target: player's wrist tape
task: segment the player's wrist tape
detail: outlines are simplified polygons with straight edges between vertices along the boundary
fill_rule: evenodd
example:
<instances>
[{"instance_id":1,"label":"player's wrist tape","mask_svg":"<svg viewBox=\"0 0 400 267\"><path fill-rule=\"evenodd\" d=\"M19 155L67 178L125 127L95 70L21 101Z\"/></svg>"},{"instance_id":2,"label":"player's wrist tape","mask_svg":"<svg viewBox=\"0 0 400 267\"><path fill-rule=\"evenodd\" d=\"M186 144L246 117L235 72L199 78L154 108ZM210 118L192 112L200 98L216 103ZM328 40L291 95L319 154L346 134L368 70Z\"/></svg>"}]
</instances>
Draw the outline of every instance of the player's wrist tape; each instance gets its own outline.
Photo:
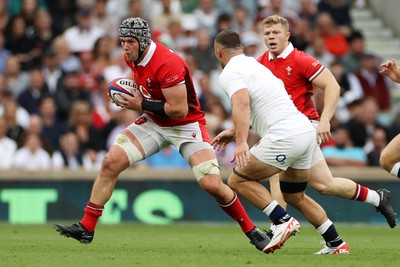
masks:
<instances>
[{"instance_id":1,"label":"player's wrist tape","mask_svg":"<svg viewBox=\"0 0 400 267\"><path fill-rule=\"evenodd\" d=\"M163 117L168 117L164 110L165 102L161 101L152 101L144 99L143 100L141 106L142 106L142 110L150 112L158 116Z\"/></svg>"}]
</instances>

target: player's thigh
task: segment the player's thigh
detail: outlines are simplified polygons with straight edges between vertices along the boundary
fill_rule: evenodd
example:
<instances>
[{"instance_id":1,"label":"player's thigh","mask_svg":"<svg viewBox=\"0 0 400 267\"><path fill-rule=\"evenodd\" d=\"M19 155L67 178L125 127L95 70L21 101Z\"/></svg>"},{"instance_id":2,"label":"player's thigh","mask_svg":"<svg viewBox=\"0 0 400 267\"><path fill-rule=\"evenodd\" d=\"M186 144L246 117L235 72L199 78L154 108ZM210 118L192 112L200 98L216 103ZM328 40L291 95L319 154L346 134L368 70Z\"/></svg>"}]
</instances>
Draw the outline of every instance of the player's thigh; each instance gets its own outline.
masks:
<instances>
[{"instance_id":1,"label":"player's thigh","mask_svg":"<svg viewBox=\"0 0 400 267\"><path fill-rule=\"evenodd\" d=\"M391 165L395 164L395 163L400 161L400 134L399 134L395 137L394 137L384 149L381 154L381 161L382 161Z\"/></svg>"},{"instance_id":2,"label":"player's thigh","mask_svg":"<svg viewBox=\"0 0 400 267\"><path fill-rule=\"evenodd\" d=\"M198 159L203 162L202 158L204 157L208 160L216 157L211 144L211 140L206 128L206 125L200 122L195 122L189 124L171 127L162 127L162 133L165 138L168 142L176 147L184 158L193 166L198 163ZM209 151L200 152L203 150L211 150ZM196 153L198 156L193 157Z\"/></svg>"},{"instance_id":3,"label":"player's thigh","mask_svg":"<svg viewBox=\"0 0 400 267\"><path fill-rule=\"evenodd\" d=\"M252 154L251 153L250 158L250 159L246 167L240 168L237 166L235 167L235 171L239 174L244 177L246 177L251 180L256 180L258 181L263 180L269 177L273 176L281 171L280 169L270 164L264 162L260 160Z\"/></svg>"},{"instance_id":4,"label":"player's thigh","mask_svg":"<svg viewBox=\"0 0 400 267\"><path fill-rule=\"evenodd\" d=\"M150 119L146 116L141 116L133 123L126 128L122 133L127 136L132 144L140 150L144 158L146 158L158 152L164 146L168 145L168 143L165 139L160 127L156 124Z\"/></svg>"}]
</instances>

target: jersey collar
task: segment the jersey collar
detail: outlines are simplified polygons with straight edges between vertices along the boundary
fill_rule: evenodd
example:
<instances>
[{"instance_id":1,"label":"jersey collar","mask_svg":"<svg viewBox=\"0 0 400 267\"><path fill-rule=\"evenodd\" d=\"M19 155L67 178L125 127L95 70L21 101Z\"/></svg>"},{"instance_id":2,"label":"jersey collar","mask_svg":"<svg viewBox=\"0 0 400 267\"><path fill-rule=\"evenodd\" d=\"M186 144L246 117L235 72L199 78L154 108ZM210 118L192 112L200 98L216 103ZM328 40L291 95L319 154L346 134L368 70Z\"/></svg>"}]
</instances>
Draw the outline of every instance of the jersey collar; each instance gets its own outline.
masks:
<instances>
[{"instance_id":1,"label":"jersey collar","mask_svg":"<svg viewBox=\"0 0 400 267\"><path fill-rule=\"evenodd\" d=\"M154 54L156 48L156 44L152 41L151 41L149 49L147 53L141 62L139 62L137 66L146 66Z\"/></svg>"},{"instance_id":2,"label":"jersey collar","mask_svg":"<svg viewBox=\"0 0 400 267\"><path fill-rule=\"evenodd\" d=\"M277 56L277 58L281 58L286 59L289 55L294 49L293 45L289 42L288 46L285 49L281 54ZM271 52L269 52L269 61L274 59L274 58Z\"/></svg>"}]
</instances>

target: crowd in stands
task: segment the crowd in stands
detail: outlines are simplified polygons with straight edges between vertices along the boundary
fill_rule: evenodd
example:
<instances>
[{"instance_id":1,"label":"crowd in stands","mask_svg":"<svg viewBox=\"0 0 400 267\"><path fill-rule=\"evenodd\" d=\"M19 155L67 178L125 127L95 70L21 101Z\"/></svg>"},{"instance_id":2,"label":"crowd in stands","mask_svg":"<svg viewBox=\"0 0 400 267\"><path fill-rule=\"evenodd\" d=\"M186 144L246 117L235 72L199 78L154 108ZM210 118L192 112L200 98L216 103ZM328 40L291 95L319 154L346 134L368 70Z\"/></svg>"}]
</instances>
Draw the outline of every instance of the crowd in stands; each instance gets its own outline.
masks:
<instances>
[{"instance_id":1,"label":"crowd in stands","mask_svg":"<svg viewBox=\"0 0 400 267\"><path fill-rule=\"evenodd\" d=\"M118 33L119 23L126 17L139 16L149 21L153 40L163 43L181 55L189 64L201 105L206 114L211 137L230 125L230 101L219 88L218 77L221 70L214 56L213 43L214 36L221 30L232 29L240 34L246 55L257 58L266 51L263 36L262 21L267 15L278 14L287 18L290 24L291 41L294 46L316 58L331 70L341 86L341 94L337 112L331 123L333 137L330 143L324 145L323 150L330 166L378 166L380 151L400 130L400 110L392 103L391 90L399 90L392 82L378 73L378 67L383 58L367 51L363 33L353 27L350 11L353 1L347 0L74 0L0 0L0 169L16 168L21 170L72 169L98 170L106 150L110 147L119 131L135 120L138 115L134 111L122 109L111 103L107 94L108 83L115 78L125 76L129 70L124 61L119 44ZM190 168L173 148L166 148L163 152L153 156L138 165L142 168ZM225 152L218 154L221 166L231 166L233 147L228 146ZM314 98L317 108L321 110L323 103L322 91L316 88ZM253 144L259 139L254 133L248 143Z\"/></svg>"}]
</instances>

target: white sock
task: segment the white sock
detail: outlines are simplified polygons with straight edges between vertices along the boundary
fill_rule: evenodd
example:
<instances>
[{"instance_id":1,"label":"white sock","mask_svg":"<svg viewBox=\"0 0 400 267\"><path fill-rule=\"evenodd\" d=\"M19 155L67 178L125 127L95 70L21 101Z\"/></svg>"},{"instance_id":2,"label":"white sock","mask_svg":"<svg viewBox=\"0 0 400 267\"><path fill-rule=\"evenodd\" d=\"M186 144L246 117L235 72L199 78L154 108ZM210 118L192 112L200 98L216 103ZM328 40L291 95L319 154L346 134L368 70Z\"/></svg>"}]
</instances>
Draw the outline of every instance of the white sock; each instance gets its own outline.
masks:
<instances>
[{"instance_id":1,"label":"white sock","mask_svg":"<svg viewBox=\"0 0 400 267\"><path fill-rule=\"evenodd\" d=\"M395 176L400 178L400 174L399 172L400 166L400 162L397 162L393 167L390 173L391 174L394 176Z\"/></svg>"},{"instance_id":2,"label":"white sock","mask_svg":"<svg viewBox=\"0 0 400 267\"><path fill-rule=\"evenodd\" d=\"M275 208L275 207L279 205L279 203L275 200L274 200L263 210L263 214L264 213L269 216Z\"/></svg>"},{"instance_id":3,"label":"white sock","mask_svg":"<svg viewBox=\"0 0 400 267\"><path fill-rule=\"evenodd\" d=\"M380 197L378 193L374 190L372 190L368 189L368 193L365 201L364 202L374 205L376 207L378 207L380 203Z\"/></svg>"},{"instance_id":4,"label":"white sock","mask_svg":"<svg viewBox=\"0 0 400 267\"><path fill-rule=\"evenodd\" d=\"M327 231L329 227L333 224L331 220L330 219L326 219L328 220L326 221L322 224L315 230L319 231L317 232L322 235L323 234Z\"/></svg>"}]
</instances>

